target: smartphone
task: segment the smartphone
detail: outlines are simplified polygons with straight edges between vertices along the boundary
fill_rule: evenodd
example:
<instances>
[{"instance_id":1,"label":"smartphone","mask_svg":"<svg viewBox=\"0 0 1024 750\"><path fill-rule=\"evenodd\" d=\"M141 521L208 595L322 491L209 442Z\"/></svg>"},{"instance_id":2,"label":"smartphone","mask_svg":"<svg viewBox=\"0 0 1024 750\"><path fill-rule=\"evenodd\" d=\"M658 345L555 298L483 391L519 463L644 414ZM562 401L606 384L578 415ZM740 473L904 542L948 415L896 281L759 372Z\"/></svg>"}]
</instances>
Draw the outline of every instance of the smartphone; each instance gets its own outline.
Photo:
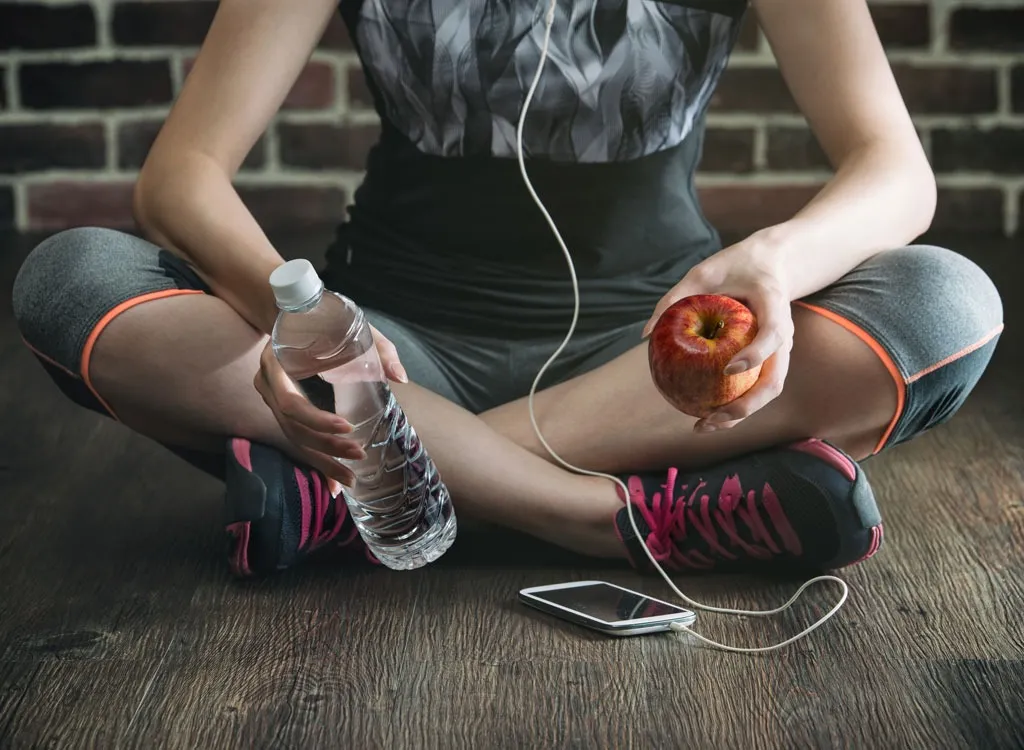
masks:
<instances>
[{"instance_id":1,"label":"smartphone","mask_svg":"<svg viewBox=\"0 0 1024 750\"><path fill-rule=\"evenodd\" d=\"M613 636L629 636L669 631L673 621L689 626L696 620L696 613L677 606L607 582L589 580L523 588L519 593L519 600L527 605L573 623Z\"/></svg>"}]
</instances>

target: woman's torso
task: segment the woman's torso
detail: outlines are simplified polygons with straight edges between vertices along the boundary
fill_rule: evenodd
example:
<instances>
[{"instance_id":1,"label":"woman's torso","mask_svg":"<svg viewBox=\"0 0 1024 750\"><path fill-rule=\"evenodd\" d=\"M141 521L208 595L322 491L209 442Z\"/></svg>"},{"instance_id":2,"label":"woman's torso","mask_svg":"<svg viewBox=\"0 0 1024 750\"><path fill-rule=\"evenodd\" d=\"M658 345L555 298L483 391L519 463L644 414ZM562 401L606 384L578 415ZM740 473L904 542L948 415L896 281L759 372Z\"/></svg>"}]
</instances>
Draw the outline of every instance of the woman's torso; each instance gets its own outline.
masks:
<instances>
[{"instance_id":1,"label":"woman's torso","mask_svg":"<svg viewBox=\"0 0 1024 750\"><path fill-rule=\"evenodd\" d=\"M366 174L330 259L332 278L359 302L407 317L431 317L439 324L564 329L571 294L565 260L546 222L526 190L516 159L516 129L526 94L539 62L548 0L342 0L341 11L357 49L382 125L381 139L368 158ZM603 326L643 314L686 267L718 248L718 236L706 222L695 197L692 178L701 152L704 112L738 34L746 0L558 0L545 69L526 118L523 143L530 178L566 240L580 276L584 300L583 328Z\"/></svg>"}]
</instances>

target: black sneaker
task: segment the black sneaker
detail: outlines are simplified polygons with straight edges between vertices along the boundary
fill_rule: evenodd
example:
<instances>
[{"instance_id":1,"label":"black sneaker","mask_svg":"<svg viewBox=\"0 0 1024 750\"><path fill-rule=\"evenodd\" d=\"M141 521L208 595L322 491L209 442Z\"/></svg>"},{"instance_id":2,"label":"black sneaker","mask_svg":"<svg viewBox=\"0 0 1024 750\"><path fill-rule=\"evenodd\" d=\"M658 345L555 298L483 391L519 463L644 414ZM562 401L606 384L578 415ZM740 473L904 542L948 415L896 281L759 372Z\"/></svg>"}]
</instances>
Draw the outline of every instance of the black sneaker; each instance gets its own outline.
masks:
<instances>
[{"instance_id":1,"label":"black sneaker","mask_svg":"<svg viewBox=\"0 0 1024 750\"><path fill-rule=\"evenodd\" d=\"M842 451L822 440L807 440L734 458L710 468L684 475L672 468L664 475L629 476L626 481L640 538L632 530L626 506L616 514L616 527L635 568L653 570L641 542L641 538L663 569L677 571L756 572L774 568L826 570L852 565L873 556L881 546L883 535L881 518L868 481L860 467Z\"/></svg>"},{"instance_id":2,"label":"black sneaker","mask_svg":"<svg viewBox=\"0 0 1024 750\"><path fill-rule=\"evenodd\" d=\"M366 550L349 514L343 495L332 496L327 480L320 472L297 464L277 449L235 437L228 442L226 461L226 494L229 567L234 575L245 578L264 575L290 567L321 549L343 547Z\"/></svg>"}]
</instances>

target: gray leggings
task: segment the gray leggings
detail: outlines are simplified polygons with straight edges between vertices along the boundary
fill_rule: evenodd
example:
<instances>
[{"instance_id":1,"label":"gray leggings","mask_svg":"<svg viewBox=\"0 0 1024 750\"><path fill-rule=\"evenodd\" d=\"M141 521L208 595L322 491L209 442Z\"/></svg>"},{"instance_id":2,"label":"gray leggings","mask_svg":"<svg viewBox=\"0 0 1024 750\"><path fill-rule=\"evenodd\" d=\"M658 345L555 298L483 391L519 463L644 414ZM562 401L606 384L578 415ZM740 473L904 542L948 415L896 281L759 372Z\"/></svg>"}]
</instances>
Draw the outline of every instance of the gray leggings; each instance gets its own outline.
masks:
<instances>
[{"instance_id":1,"label":"gray leggings","mask_svg":"<svg viewBox=\"0 0 1024 750\"><path fill-rule=\"evenodd\" d=\"M826 289L796 303L828 317L856 335L875 352L891 374L898 394L898 408L876 450L902 442L950 418L961 406L987 366L1002 330L1002 305L996 289L986 274L967 258L948 250L930 246L910 246L878 254ZM137 304L177 294L211 293L192 269L179 258L135 236L95 227L64 231L44 241L29 255L16 278L13 297L16 318L25 341L57 384L73 401L99 412L113 416L91 383L88 364L99 333L119 314ZM440 333L380 310L367 310L371 322L395 344L412 380L477 413L527 394L538 370L560 343L562 335L514 341L476 335ZM595 368L640 343L641 319L601 332L575 337L540 385L549 385Z\"/></svg>"}]
</instances>

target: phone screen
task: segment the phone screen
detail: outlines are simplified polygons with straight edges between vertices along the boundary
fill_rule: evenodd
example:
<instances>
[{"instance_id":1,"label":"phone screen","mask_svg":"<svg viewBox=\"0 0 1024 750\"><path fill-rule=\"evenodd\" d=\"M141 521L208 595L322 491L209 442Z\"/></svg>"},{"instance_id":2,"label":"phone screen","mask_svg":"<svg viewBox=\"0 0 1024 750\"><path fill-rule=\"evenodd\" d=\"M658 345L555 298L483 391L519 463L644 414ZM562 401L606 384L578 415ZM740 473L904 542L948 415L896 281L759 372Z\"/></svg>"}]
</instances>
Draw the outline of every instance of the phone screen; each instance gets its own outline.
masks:
<instances>
[{"instance_id":1,"label":"phone screen","mask_svg":"<svg viewBox=\"0 0 1024 750\"><path fill-rule=\"evenodd\" d=\"M684 609L651 599L642 595L603 583L562 588L532 592L532 596L590 616L606 622L611 622L685 613Z\"/></svg>"}]
</instances>

